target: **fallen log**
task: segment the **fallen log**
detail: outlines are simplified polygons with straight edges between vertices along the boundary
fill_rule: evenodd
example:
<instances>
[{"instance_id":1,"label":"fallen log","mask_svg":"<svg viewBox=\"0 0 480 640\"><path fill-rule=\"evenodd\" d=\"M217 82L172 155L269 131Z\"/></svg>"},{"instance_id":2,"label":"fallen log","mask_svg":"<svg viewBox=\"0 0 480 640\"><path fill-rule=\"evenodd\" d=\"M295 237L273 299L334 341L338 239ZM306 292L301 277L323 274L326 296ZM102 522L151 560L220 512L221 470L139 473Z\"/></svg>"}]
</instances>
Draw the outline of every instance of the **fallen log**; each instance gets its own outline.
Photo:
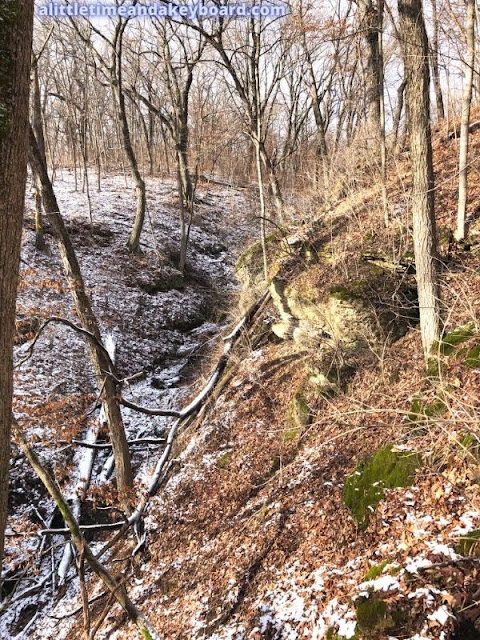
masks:
<instances>
[{"instance_id":1,"label":"fallen log","mask_svg":"<svg viewBox=\"0 0 480 640\"><path fill-rule=\"evenodd\" d=\"M459 129L455 129L449 132L448 131L447 138L448 140L459 139L460 137L460 133ZM479 129L480 129L480 120L470 123L469 128L469 133L472 133Z\"/></svg>"}]
</instances>

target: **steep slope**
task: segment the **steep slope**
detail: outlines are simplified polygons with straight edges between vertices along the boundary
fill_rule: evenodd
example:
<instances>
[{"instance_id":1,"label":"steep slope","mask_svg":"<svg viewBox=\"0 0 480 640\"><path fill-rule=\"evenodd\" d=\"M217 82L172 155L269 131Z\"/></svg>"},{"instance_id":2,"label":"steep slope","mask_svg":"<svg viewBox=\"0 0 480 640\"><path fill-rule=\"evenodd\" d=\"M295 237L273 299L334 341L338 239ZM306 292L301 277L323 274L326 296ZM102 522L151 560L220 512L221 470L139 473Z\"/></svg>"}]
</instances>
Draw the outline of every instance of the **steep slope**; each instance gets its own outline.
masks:
<instances>
[{"instance_id":1,"label":"steep slope","mask_svg":"<svg viewBox=\"0 0 480 640\"><path fill-rule=\"evenodd\" d=\"M454 145L436 141L437 202L442 256L440 267L446 329L442 341L435 346L425 372L417 316L408 195L408 171L400 164L401 181L392 176L390 190L395 217L389 230L382 228L376 187L369 187L268 238L270 303L232 358L220 385L203 414L180 435L168 477L152 500L146 521L147 548L129 564L129 594L168 640L190 638L274 640L363 638L464 639L480 637L478 568L480 449L478 409L480 373L480 247L473 217L470 246L454 247L449 240L455 212ZM238 261L236 271L244 286L239 306L245 308L264 288L260 245L253 245ZM136 632L113 607L98 638L134 638ZM81 637L81 623L49 620L32 637ZM79 603L63 604L54 615L62 617ZM98 616L105 603L94 602L92 610ZM472 153L479 149L480 138L475 134ZM125 547L115 552L125 558Z\"/></svg>"},{"instance_id":2,"label":"steep slope","mask_svg":"<svg viewBox=\"0 0 480 640\"><path fill-rule=\"evenodd\" d=\"M478 432L479 334L479 261L475 234L468 252L449 246L447 228L453 224L453 210L440 209L439 221L442 244L442 293L447 324L445 340L435 347L426 376L416 318L408 205L399 198L394 222L389 230L381 230L374 188L333 210L320 212L311 222L269 238L270 273L273 302L241 350L207 416L185 433L169 480L154 500L150 516L149 561L133 592L144 607L155 612L158 628L169 638L407 638L478 638L477 530L480 526ZM243 306L261 289L260 248L254 245L236 264L245 286ZM437 149L437 178L441 184L448 172L444 149ZM129 637L122 629L115 637Z\"/></svg>"}]
</instances>

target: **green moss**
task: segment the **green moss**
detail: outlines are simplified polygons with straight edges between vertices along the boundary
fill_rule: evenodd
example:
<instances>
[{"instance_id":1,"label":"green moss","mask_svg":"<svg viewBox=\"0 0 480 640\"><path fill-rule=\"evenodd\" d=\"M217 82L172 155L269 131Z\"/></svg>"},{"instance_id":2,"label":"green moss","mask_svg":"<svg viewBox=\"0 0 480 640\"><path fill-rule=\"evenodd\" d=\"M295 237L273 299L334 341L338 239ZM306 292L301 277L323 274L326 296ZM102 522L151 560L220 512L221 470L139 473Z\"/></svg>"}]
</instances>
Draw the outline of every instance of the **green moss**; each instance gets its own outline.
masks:
<instances>
[{"instance_id":1,"label":"green moss","mask_svg":"<svg viewBox=\"0 0 480 640\"><path fill-rule=\"evenodd\" d=\"M468 368L476 368L480 367L480 344L471 348L467 353L465 358L465 362Z\"/></svg>"},{"instance_id":2,"label":"green moss","mask_svg":"<svg viewBox=\"0 0 480 640\"><path fill-rule=\"evenodd\" d=\"M464 556L473 556L477 557L480 556L480 530L475 530L460 538L456 548L456 552Z\"/></svg>"},{"instance_id":3,"label":"green moss","mask_svg":"<svg viewBox=\"0 0 480 640\"><path fill-rule=\"evenodd\" d=\"M217 467L221 469L227 469L230 464L232 460L232 452L228 451L221 455L219 459L217 461Z\"/></svg>"},{"instance_id":4,"label":"green moss","mask_svg":"<svg viewBox=\"0 0 480 640\"><path fill-rule=\"evenodd\" d=\"M367 527L371 515L378 504L383 499L385 489L408 486L411 482L416 470L420 465L420 460L417 454L405 451L399 452L393 451L390 445L376 451L374 455L366 458L358 463L353 473L346 477L343 495L346 506L350 509L358 524L363 529Z\"/></svg>"},{"instance_id":5,"label":"green moss","mask_svg":"<svg viewBox=\"0 0 480 640\"><path fill-rule=\"evenodd\" d=\"M289 429L283 433L283 439L285 443L291 442L295 440L299 437L300 433L299 429L293 428Z\"/></svg>"},{"instance_id":6,"label":"green moss","mask_svg":"<svg viewBox=\"0 0 480 640\"><path fill-rule=\"evenodd\" d=\"M362 597L358 598L355 604L357 617L357 625L362 634L370 634L366 637L372 638L371 633L380 632L393 626L393 619L389 614L387 604L382 599L375 595L368 598Z\"/></svg>"},{"instance_id":7,"label":"green moss","mask_svg":"<svg viewBox=\"0 0 480 640\"><path fill-rule=\"evenodd\" d=\"M310 425L312 417L310 409L304 395L304 385L302 384L298 389L292 401L290 413L293 425L295 429L301 432Z\"/></svg>"},{"instance_id":8,"label":"green moss","mask_svg":"<svg viewBox=\"0 0 480 640\"><path fill-rule=\"evenodd\" d=\"M368 293L368 283L361 280L354 280L349 283L348 287L343 285L333 285L328 292L333 296L341 300L347 301L361 299Z\"/></svg>"},{"instance_id":9,"label":"green moss","mask_svg":"<svg viewBox=\"0 0 480 640\"><path fill-rule=\"evenodd\" d=\"M415 424L426 421L423 419L438 417L444 414L447 408L445 401L440 397L435 398L433 401L429 402L417 395L413 398L412 403L408 417L409 421Z\"/></svg>"},{"instance_id":10,"label":"green moss","mask_svg":"<svg viewBox=\"0 0 480 640\"><path fill-rule=\"evenodd\" d=\"M389 562L388 560L385 560L380 563L370 568L367 572L364 577L364 581L370 581L375 579L379 577L382 573L385 567L387 566Z\"/></svg>"},{"instance_id":11,"label":"green moss","mask_svg":"<svg viewBox=\"0 0 480 640\"><path fill-rule=\"evenodd\" d=\"M455 351L455 347L466 342L476 335L475 327L474 323L470 323L470 324L457 328L446 334L442 337L440 341L435 341L432 346L431 353L436 354L438 353L446 356L450 355Z\"/></svg>"}]
</instances>

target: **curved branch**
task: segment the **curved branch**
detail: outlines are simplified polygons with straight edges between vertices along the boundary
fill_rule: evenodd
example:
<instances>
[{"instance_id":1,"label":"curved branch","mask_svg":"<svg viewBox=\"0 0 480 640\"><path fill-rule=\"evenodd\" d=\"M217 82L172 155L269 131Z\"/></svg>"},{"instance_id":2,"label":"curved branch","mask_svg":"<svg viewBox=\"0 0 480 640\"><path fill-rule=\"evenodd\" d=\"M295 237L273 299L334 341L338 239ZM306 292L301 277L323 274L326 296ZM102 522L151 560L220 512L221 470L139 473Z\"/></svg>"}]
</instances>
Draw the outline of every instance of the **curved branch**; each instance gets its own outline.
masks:
<instances>
[{"instance_id":1,"label":"curved branch","mask_svg":"<svg viewBox=\"0 0 480 640\"><path fill-rule=\"evenodd\" d=\"M30 344L27 350L26 356L18 363L15 366L16 369L22 365L32 357L34 348L38 340L45 329L49 324L54 323L62 324L68 327L87 338L93 345L100 349L107 360L109 367L108 373L115 375L115 367L107 350L101 342L97 339L95 335L79 326L67 319L55 316L52 316L43 322L43 323L38 330L35 337Z\"/></svg>"}]
</instances>

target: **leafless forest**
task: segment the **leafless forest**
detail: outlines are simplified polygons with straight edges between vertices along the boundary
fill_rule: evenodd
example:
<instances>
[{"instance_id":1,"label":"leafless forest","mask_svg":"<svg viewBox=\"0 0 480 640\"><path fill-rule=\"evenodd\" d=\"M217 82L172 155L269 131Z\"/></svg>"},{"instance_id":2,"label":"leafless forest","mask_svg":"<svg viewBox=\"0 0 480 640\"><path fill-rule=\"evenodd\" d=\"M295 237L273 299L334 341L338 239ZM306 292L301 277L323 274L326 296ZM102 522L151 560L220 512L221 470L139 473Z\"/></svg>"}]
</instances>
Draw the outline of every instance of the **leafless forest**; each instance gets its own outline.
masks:
<instances>
[{"instance_id":1,"label":"leafless forest","mask_svg":"<svg viewBox=\"0 0 480 640\"><path fill-rule=\"evenodd\" d=\"M203 5L129 0L103 2L0 0L0 559L0 638L24 639L301 640L467 640L480 638L479 540L480 536L480 399L480 126L477 4L472 0L362 0L247 3L213 0Z\"/></svg>"}]
</instances>

